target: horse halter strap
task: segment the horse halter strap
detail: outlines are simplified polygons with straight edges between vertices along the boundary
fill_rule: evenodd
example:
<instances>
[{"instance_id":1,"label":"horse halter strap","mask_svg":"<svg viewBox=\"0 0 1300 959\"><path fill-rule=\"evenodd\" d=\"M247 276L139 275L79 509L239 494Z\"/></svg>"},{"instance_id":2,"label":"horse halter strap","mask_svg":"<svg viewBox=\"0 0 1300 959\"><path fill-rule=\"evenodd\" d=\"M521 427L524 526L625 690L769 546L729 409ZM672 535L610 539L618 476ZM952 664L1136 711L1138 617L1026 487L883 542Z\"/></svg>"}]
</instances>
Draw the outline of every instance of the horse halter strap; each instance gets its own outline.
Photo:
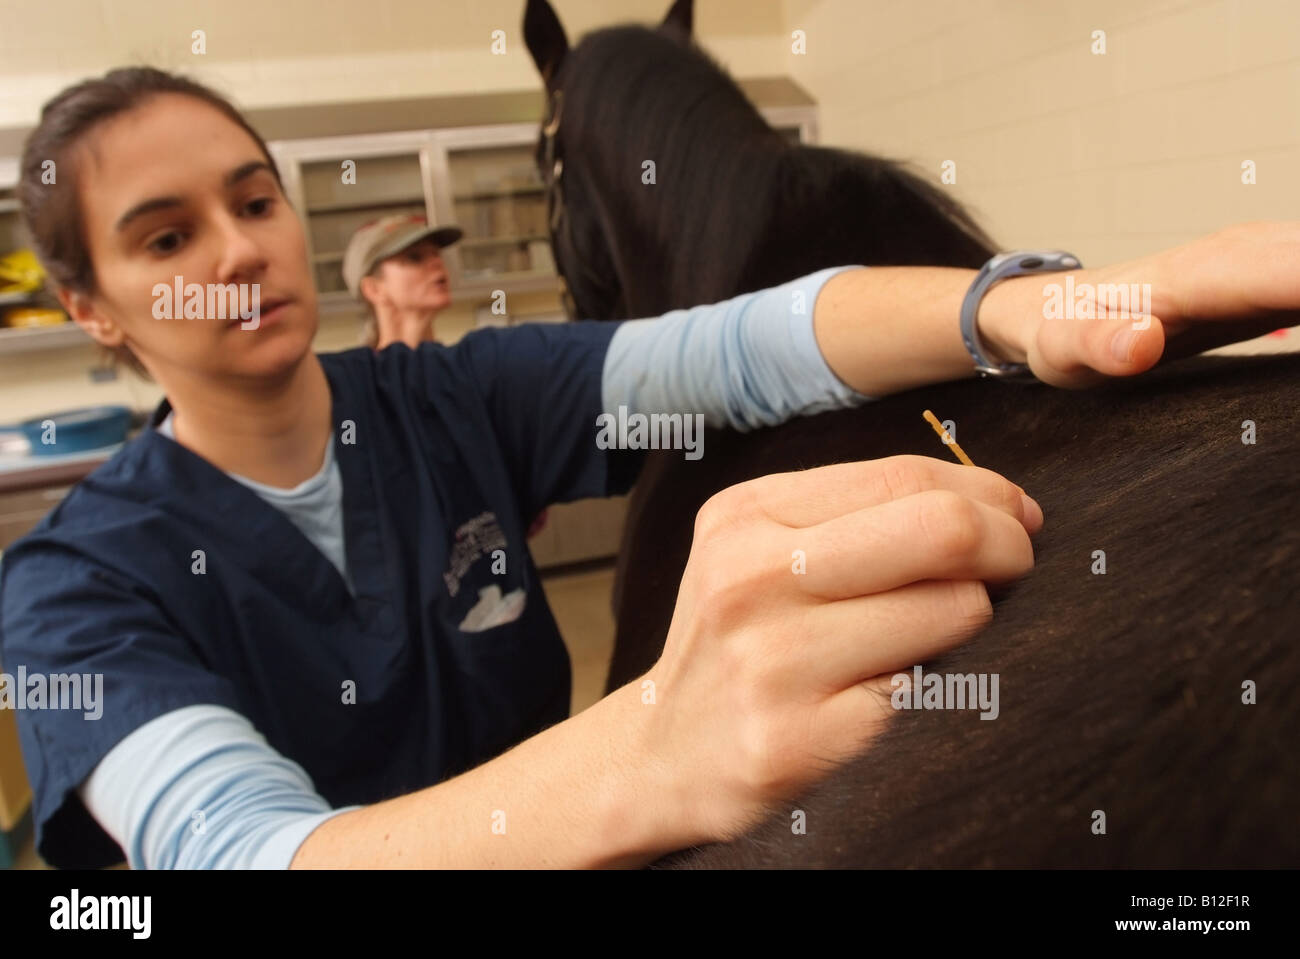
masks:
<instances>
[{"instance_id":1,"label":"horse halter strap","mask_svg":"<svg viewBox=\"0 0 1300 959\"><path fill-rule=\"evenodd\" d=\"M556 88L549 99L547 120L543 128L545 192L549 226L553 252L558 246L556 239L568 225L563 194L563 157L559 155L559 129L562 111L563 90ZM561 302L569 318L575 319L576 309L557 255L554 259L561 292Z\"/></svg>"}]
</instances>

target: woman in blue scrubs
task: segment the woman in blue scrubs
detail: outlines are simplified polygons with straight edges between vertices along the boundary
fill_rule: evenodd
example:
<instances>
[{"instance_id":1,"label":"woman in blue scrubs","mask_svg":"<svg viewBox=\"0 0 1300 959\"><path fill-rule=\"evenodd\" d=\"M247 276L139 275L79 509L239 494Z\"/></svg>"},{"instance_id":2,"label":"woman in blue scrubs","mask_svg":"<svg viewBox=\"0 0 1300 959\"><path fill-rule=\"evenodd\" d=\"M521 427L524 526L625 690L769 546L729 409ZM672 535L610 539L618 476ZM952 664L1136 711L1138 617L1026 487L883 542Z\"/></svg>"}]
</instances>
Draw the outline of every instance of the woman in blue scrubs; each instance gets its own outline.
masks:
<instances>
[{"instance_id":1,"label":"woman in blue scrubs","mask_svg":"<svg viewBox=\"0 0 1300 959\"><path fill-rule=\"evenodd\" d=\"M161 72L133 68L76 86L50 101L23 154L20 194L25 221L67 311L101 345L130 354L165 391L148 429L82 483L0 563L0 703L17 708L41 855L54 866L215 867L637 864L684 845L733 837L769 806L863 749L889 719L890 675L965 639L991 616L985 585L1027 572L1042 511L1017 487L989 471L910 456L767 477L720 492L701 510L666 649L653 671L571 718L569 662L525 544L525 523L549 503L627 491L641 454L602 442L601 416L671 412L744 429L974 372L956 318L974 270L839 267L714 305L623 323L570 323L473 332L457 344L313 354L318 311L302 231L263 142L231 106L204 88ZM1041 287L1010 279L986 296L979 319L988 350L1061 387L1147 370L1192 319L1250 319L1252 312L1297 310L1297 225L1260 223L1109 271L1077 270L1077 277L1156 282L1156 320L1134 336L1127 319L1062 324L1041 319ZM247 315L219 308L229 291L247 294ZM1255 295L1245 302L1214 277L1232 276ZM793 550L807 553L806 575L791 575ZM1222 340L1241 339L1256 328L1242 321ZM71 678L95 701L70 701Z\"/></svg>"}]
</instances>

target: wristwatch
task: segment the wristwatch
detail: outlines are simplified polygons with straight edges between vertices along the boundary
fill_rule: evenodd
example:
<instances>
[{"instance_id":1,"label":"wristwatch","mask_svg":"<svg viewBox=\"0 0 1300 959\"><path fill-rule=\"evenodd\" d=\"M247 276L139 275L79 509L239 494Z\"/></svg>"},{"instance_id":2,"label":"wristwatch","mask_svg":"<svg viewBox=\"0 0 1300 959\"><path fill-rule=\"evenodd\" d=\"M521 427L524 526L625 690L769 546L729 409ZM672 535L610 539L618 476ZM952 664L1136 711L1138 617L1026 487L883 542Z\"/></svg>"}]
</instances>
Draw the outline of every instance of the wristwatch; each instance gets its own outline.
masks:
<instances>
[{"instance_id":1,"label":"wristwatch","mask_svg":"<svg viewBox=\"0 0 1300 959\"><path fill-rule=\"evenodd\" d=\"M984 353L976 325L977 312L983 297L993 285L1006 278L1035 273L1055 272L1080 268L1081 264L1077 257L1064 251L1042 251L1023 250L997 254L987 261L977 274L963 301L960 320L963 341L975 364L975 368L980 375L1018 382L1036 381L1027 364L1000 364L993 361Z\"/></svg>"}]
</instances>

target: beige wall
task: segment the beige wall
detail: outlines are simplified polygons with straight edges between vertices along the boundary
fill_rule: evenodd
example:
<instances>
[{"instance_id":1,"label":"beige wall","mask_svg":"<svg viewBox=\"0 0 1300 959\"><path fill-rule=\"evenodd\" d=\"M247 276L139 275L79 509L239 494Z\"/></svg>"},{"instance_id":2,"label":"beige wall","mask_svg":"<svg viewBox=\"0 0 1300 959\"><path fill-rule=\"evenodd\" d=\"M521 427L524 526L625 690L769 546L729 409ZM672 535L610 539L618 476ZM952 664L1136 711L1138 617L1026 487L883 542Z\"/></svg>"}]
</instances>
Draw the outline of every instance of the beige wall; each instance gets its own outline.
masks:
<instances>
[{"instance_id":1,"label":"beige wall","mask_svg":"<svg viewBox=\"0 0 1300 959\"><path fill-rule=\"evenodd\" d=\"M0 31L0 126L31 124L36 121L41 103L71 82L124 63L139 62L192 73L248 107L532 88L538 76L520 36L525 0L27 0L3 0L3 27ZM783 33L780 0L701 0L695 21L711 50L741 76L772 72L774 40ZM670 5L670 0L553 0L572 41L584 31L622 21L658 22ZM494 55L490 49L493 30L505 31L505 55ZM191 33L205 30L206 54L193 54Z\"/></svg>"},{"instance_id":2,"label":"beige wall","mask_svg":"<svg viewBox=\"0 0 1300 959\"><path fill-rule=\"evenodd\" d=\"M1300 218L1300 3L1295 0L1041 0L816 0L697 0L696 27L701 43L738 77L788 72L820 103L822 142L909 159L936 182L942 161L956 162L955 191L1004 247L1049 246L1073 250L1090 266L1141 255L1244 220ZM248 106L530 87L538 80L518 35L523 2L380 0L206 0L171 3L136 0L46 0L21 6L7 0L6 29L0 31L0 124L31 123L45 98L79 77L134 59L191 70ZM129 379L93 385L86 375L95 355L89 348L0 359L0 421L99 401L152 404L157 389ZM669 0L554 0L571 36L620 20L658 21ZM337 349L355 341L351 323L326 319L318 346ZM439 338L451 342L473 324L467 308L439 317ZM507 56L493 56L487 46L494 28L507 31ZM190 54L190 31L207 30L207 55ZM798 28L807 34L807 53L794 55L789 34ZM1241 184L1243 160L1257 163L1257 185ZM1092 31L1106 31L1107 53L1091 54Z\"/></svg>"}]
</instances>

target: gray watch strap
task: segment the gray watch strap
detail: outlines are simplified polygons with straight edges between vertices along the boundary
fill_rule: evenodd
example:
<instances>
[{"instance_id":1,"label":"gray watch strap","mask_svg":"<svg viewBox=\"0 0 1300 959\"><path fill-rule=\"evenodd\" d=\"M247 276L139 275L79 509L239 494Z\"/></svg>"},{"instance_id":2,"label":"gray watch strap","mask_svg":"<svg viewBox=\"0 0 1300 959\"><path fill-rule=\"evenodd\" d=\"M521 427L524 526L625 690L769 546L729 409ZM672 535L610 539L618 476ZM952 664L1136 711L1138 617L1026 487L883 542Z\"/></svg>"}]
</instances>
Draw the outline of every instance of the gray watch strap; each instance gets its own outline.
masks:
<instances>
[{"instance_id":1,"label":"gray watch strap","mask_svg":"<svg viewBox=\"0 0 1300 959\"><path fill-rule=\"evenodd\" d=\"M1000 253L987 261L977 274L963 301L960 320L963 341L975 364L976 370L983 376L1029 381L1035 379L1026 364L997 364L984 353L979 337L976 322L979 305L989 289L1002 279L1032 273L1055 272L1080 268L1081 264L1077 257L1064 251L1022 251Z\"/></svg>"}]
</instances>

